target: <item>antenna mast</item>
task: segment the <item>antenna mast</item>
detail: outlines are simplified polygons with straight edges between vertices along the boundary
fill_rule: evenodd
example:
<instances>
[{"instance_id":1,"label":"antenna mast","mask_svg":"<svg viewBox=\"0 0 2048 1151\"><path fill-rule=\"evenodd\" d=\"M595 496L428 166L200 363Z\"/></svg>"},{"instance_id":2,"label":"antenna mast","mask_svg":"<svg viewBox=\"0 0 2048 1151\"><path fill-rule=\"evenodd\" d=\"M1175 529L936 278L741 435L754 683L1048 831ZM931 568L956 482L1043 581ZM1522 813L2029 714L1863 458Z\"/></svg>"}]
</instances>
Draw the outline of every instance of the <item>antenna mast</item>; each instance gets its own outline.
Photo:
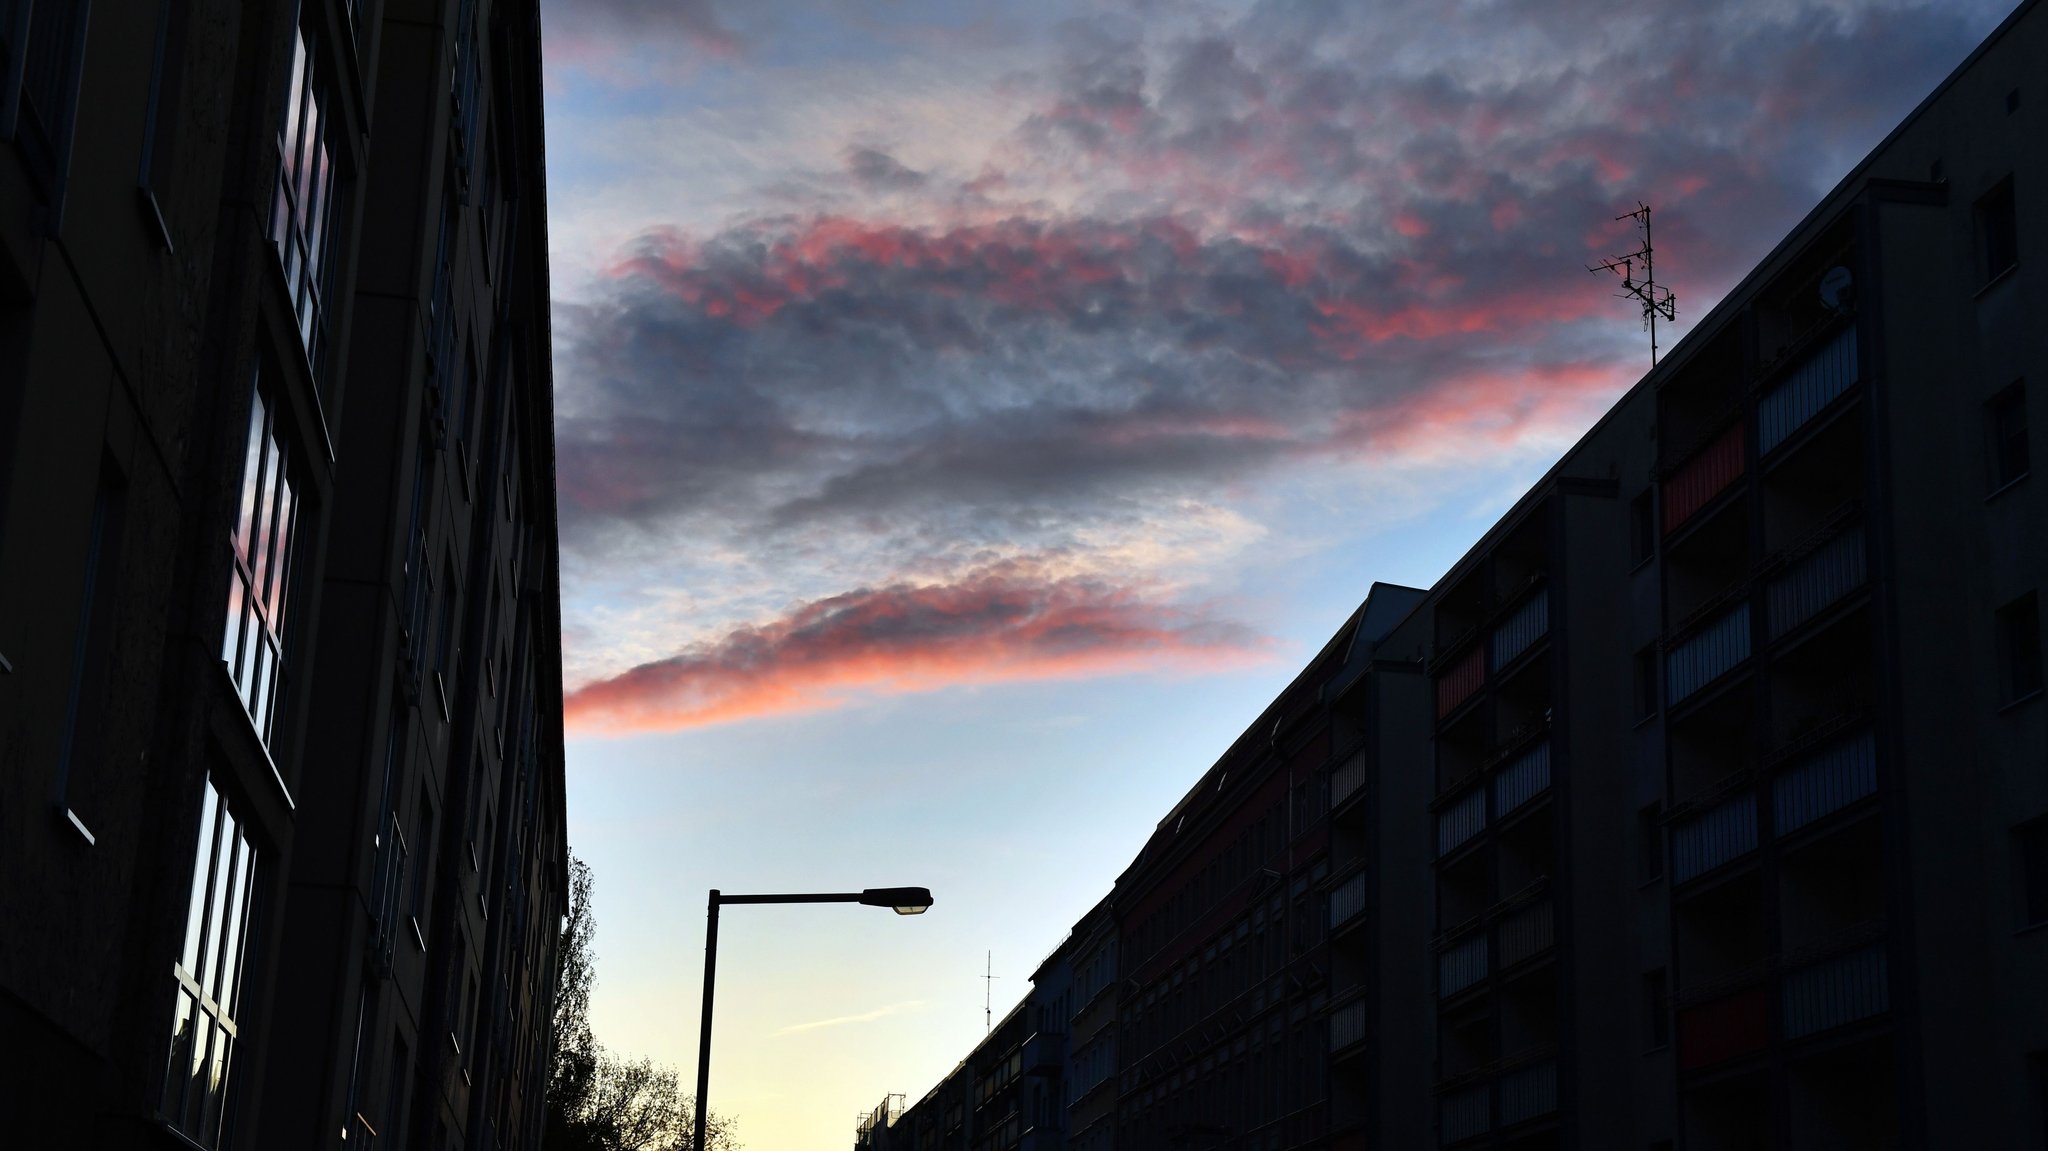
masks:
<instances>
[{"instance_id":1,"label":"antenna mast","mask_svg":"<svg viewBox=\"0 0 2048 1151\"><path fill-rule=\"evenodd\" d=\"M1675 293L1655 285L1651 225L1651 207L1639 201L1635 211L1615 217L1615 221L1635 219L1643 238L1637 250L1588 266L1588 271L1596 274L1602 271L1624 275L1622 290L1616 297L1640 301L1644 324L1650 335L1652 367L1657 365L1658 351L1656 327L1658 316L1675 323ZM1639 260L1644 264L1645 278L1639 282L1633 278L1633 264Z\"/></svg>"},{"instance_id":2,"label":"antenna mast","mask_svg":"<svg viewBox=\"0 0 2048 1151\"><path fill-rule=\"evenodd\" d=\"M985 1035L992 1033L992 980L998 978L992 974L992 951L987 951L985 955Z\"/></svg>"}]
</instances>

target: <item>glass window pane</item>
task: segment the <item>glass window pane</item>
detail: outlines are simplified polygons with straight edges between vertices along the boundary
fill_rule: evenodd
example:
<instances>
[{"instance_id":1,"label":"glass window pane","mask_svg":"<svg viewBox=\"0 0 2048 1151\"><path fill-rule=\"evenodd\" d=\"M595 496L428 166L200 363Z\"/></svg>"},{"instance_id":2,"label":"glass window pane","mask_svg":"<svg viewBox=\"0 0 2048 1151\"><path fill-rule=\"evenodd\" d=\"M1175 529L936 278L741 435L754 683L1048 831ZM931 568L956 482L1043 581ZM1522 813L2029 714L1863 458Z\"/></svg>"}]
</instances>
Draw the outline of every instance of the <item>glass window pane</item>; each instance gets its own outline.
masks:
<instances>
[{"instance_id":1,"label":"glass window pane","mask_svg":"<svg viewBox=\"0 0 2048 1151\"><path fill-rule=\"evenodd\" d=\"M270 630L281 640L283 636L283 614L288 588L290 549L293 537L297 507L295 496L288 481L280 484L279 509L275 533L273 569L267 605Z\"/></svg>"},{"instance_id":2,"label":"glass window pane","mask_svg":"<svg viewBox=\"0 0 2048 1151\"><path fill-rule=\"evenodd\" d=\"M224 1030L216 1027L204 1089L203 1105L193 1134L208 1146L218 1146L223 1117L230 1058L234 1040Z\"/></svg>"},{"instance_id":3,"label":"glass window pane","mask_svg":"<svg viewBox=\"0 0 2048 1151\"><path fill-rule=\"evenodd\" d=\"M243 601L241 573L238 567L230 573L228 602L224 632L222 659L227 664L231 676L238 684L241 680L242 629Z\"/></svg>"},{"instance_id":4,"label":"glass window pane","mask_svg":"<svg viewBox=\"0 0 2048 1151\"><path fill-rule=\"evenodd\" d=\"M188 906L188 922L180 961L187 973L196 977L198 952L200 948L206 886L208 877L208 864L213 854L213 839L217 832L218 795L209 781L204 790L202 812L199 824L200 833L195 856Z\"/></svg>"},{"instance_id":5,"label":"glass window pane","mask_svg":"<svg viewBox=\"0 0 2048 1151\"><path fill-rule=\"evenodd\" d=\"M232 1016L231 1004L236 974L235 969L240 953L240 936L243 913L247 905L246 884L248 877L248 859L250 854L246 840L238 827L235 832L229 867L230 879L228 887L226 912L214 962L215 977L211 986L206 989L222 1013Z\"/></svg>"},{"instance_id":6,"label":"glass window pane","mask_svg":"<svg viewBox=\"0 0 2048 1151\"><path fill-rule=\"evenodd\" d=\"M287 111L281 139L288 161L299 140L300 111L300 99L305 86L306 50L302 31L295 30L293 57L290 82L286 91L287 101Z\"/></svg>"},{"instance_id":7,"label":"glass window pane","mask_svg":"<svg viewBox=\"0 0 2048 1151\"><path fill-rule=\"evenodd\" d=\"M215 839L208 863L210 870L210 893L207 904L205 933L202 938L200 968L192 973L203 991L210 989L214 981L214 958L217 954L222 924L226 917L231 868L230 864L236 836L236 826L231 814L224 813L220 822L221 832Z\"/></svg>"},{"instance_id":8,"label":"glass window pane","mask_svg":"<svg viewBox=\"0 0 2048 1151\"><path fill-rule=\"evenodd\" d=\"M173 1021L171 1046L167 1063L160 1106L163 1113L175 1120L182 1112L182 1101L196 1042L195 1029L203 1025L203 1019L195 1017L194 1003L189 994L181 989L177 992Z\"/></svg>"},{"instance_id":9,"label":"glass window pane","mask_svg":"<svg viewBox=\"0 0 2048 1151\"><path fill-rule=\"evenodd\" d=\"M279 506L275 490L281 479L280 454L274 438L266 434L262 440L263 480L259 492L260 502L254 522L249 552L255 593L259 599L263 598L270 566L270 552L275 536L274 520Z\"/></svg>"},{"instance_id":10,"label":"glass window pane","mask_svg":"<svg viewBox=\"0 0 2048 1151\"><path fill-rule=\"evenodd\" d=\"M259 391L253 401L237 518L233 530L233 537L242 557L246 560L249 555L250 527L254 519L258 485L260 481L260 454L267 414Z\"/></svg>"}]
</instances>

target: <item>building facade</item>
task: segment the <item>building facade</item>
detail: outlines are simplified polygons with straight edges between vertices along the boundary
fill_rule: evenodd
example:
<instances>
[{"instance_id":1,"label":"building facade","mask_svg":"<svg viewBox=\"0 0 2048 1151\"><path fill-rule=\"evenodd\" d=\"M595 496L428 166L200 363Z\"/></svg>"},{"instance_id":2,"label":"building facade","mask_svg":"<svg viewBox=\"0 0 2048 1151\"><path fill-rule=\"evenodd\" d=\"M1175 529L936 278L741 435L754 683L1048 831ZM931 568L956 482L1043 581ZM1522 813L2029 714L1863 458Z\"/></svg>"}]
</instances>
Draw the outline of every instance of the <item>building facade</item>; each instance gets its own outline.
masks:
<instances>
[{"instance_id":1,"label":"building facade","mask_svg":"<svg viewBox=\"0 0 2048 1151\"><path fill-rule=\"evenodd\" d=\"M2047 148L2048 7L2028 0L1428 591L1381 587L1163 821L1107 900L1118 950L1115 1148L1639 1148L1687 1151L2042 1146L2048 1135L2048 771L2040 601L2048 576L2048 496L2032 476L2048 369Z\"/></svg>"},{"instance_id":2,"label":"building facade","mask_svg":"<svg viewBox=\"0 0 2048 1151\"><path fill-rule=\"evenodd\" d=\"M537 8L531 3L102 4L9 0L0 11L0 602L39 607L0 617L0 906L12 925L0 947L1 1093L25 1147L535 1146L564 885L559 653ZM431 582L410 544L436 548Z\"/></svg>"}]
</instances>

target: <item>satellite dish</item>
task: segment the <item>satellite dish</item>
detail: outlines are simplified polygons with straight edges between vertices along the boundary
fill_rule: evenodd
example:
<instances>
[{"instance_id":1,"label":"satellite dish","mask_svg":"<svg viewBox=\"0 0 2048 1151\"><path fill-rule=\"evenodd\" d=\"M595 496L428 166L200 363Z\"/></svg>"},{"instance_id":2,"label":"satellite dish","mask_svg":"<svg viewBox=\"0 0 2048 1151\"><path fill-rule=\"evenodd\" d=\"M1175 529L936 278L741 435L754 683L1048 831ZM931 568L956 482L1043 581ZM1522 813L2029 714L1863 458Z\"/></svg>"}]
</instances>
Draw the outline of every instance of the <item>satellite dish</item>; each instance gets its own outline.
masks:
<instances>
[{"instance_id":1,"label":"satellite dish","mask_svg":"<svg viewBox=\"0 0 2048 1151\"><path fill-rule=\"evenodd\" d=\"M1853 276L1846 267L1837 266L1830 269L1822 278L1819 285L1819 295L1822 303L1831 311L1842 311L1853 298Z\"/></svg>"}]
</instances>

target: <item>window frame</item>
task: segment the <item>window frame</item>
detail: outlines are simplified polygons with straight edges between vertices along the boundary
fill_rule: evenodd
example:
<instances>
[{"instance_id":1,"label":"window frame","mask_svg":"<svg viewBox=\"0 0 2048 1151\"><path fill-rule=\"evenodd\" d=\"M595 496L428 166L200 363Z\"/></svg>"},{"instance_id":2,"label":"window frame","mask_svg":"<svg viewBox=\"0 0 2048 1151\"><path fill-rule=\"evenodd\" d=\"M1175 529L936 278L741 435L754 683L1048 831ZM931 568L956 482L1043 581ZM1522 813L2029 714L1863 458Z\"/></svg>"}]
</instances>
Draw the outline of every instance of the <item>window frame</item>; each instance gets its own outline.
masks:
<instances>
[{"instance_id":1,"label":"window frame","mask_svg":"<svg viewBox=\"0 0 2048 1151\"><path fill-rule=\"evenodd\" d=\"M2018 266L2019 250L2017 218L2017 201L2013 175L2009 172L1974 202L1972 213L1976 241L1977 271L1984 287L1996 283Z\"/></svg>"},{"instance_id":2,"label":"window frame","mask_svg":"<svg viewBox=\"0 0 2048 1151\"><path fill-rule=\"evenodd\" d=\"M1994 617L1995 635L1998 653L1999 702L2003 708L2042 696L2044 688L2043 661L2038 593L2030 590L1998 607Z\"/></svg>"},{"instance_id":3,"label":"window frame","mask_svg":"<svg viewBox=\"0 0 2048 1151\"><path fill-rule=\"evenodd\" d=\"M249 839L247 822L237 818L232 794L223 791L209 772L204 783L183 944L171 964L175 986L171 1037L156 1105L157 1117L201 1148L224 1146L232 1132L235 1076L234 1056L242 1022L240 997L248 982L244 964L259 929L262 851ZM189 1089L210 1062L215 1084L195 1100ZM204 1046L192 1041L202 1026Z\"/></svg>"},{"instance_id":4,"label":"window frame","mask_svg":"<svg viewBox=\"0 0 2048 1151\"><path fill-rule=\"evenodd\" d=\"M1991 492L1996 493L2026 478L2031 472L2031 451L2024 380L2019 380L2005 387L1988 399L1984 405L1987 469Z\"/></svg>"},{"instance_id":5,"label":"window frame","mask_svg":"<svg viewBox=\"0 0 2048 1151\"><path fill-rule=\"evenodd\" d=\"M250 414L234 521L229 533L229 580L221 659L265 751L271 750L288 677L291 582L294 576L296 529L304 498L291 478L298 467L290 442L279 427L280 405L258 371L252 384ZM259 663L246 668L243 661L253 653Z\"/></svg>"}]
</instances>

